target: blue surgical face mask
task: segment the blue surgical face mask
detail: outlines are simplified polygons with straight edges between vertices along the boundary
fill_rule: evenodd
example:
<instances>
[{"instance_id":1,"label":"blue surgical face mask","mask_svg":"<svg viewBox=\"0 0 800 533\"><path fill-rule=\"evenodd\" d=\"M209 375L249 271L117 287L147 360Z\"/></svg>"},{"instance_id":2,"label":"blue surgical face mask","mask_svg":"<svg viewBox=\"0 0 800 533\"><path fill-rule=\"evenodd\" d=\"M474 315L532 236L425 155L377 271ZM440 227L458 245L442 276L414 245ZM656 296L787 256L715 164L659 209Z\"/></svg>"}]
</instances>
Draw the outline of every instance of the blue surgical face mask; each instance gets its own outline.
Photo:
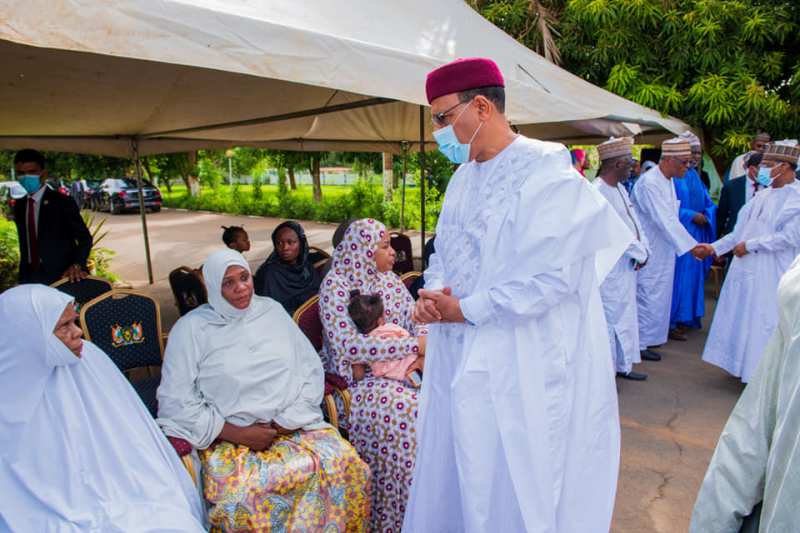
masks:
<instances>
[{"instance_id":1,"label":"blue surgical face mask","mask_svg":"<svg viewBox=\"0 0 800 533\"><path fill-rule=\"evenodd\" d=\"M455 133L454 128L455 123L459 120L468 107L469 103L453 122L453 123L432 133L438 145L439 151L449 159L452 163L461 164L468 162L471 149L471 143L474 139L484 123L480 124L470 139L469 143L461 143L458 139Z\"/></svg>"},{"instance_id":2,"label":"blue surgical face mask","mask_svg":"<svg viewBox=\"0 0 800 533\"><path fill-rule=\"evenodd\" d=\"M771 186L774 180L771 174L772 169L771 168L760 166L756 180L761 186L767 187Z\"/></svg>"},{"instance_id":3,"label":"blue surgical face mask","mask_svg":"<svg viewBox=\"0 0 800 533\"><path fill-rule=\"evenodd\" d=\"M17 180L22 186L29 194L33 194L38 191L41 187L41 180L40 176L36 175L27 174L23 175L17 176Z\"/></svg>"}]
</instances>

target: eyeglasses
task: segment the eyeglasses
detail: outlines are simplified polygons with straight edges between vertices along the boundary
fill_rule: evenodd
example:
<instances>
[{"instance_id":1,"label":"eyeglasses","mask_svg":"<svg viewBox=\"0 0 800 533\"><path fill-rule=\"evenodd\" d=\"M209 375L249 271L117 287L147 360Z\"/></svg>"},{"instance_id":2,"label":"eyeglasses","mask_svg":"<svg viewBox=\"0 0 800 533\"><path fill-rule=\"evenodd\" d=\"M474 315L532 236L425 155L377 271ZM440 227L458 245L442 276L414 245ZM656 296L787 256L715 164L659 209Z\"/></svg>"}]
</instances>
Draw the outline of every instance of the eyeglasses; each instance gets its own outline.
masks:
<instances>
[{"instance_id":1,"label":"eyeglasses","mask_svg":"<svg viewBox=\"0 0 800 533\"><path fill-rule=\"evenodd\" d=\"M688 167L694 161L692 160L679 160L680 165Z\"/></svg>"},{"instance_id":2,"label":"eyeglasses","mask_svg":"<svg viewBox=\"0 0 800 533\"><path fill-rule=\"evenodd\" d=\"M432 114L431 118L434 126L443 127L447 125L446 120L447 116L453 112L458 106L465 104L470 102L460 102L445 111L438 113Z\"/></svg>"}]
</instances>

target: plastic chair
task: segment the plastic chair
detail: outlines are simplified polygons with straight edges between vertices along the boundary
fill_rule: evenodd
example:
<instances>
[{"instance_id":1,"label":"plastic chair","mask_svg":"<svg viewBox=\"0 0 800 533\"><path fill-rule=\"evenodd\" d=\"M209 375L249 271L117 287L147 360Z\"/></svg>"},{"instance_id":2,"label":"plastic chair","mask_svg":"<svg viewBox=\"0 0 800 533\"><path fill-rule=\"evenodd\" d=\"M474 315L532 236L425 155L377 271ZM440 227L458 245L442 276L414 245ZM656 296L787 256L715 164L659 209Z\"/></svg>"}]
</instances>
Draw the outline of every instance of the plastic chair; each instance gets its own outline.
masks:
<instances>
[{"instance_id":1,"label":"plastic chair","mask_svg":"<svg viewBox=\"0 0 800 533\"><path fill-rule=\"evenodd\" d=\"M174 296L176 305L179 311L179 315L183 316L192 310L207 302L207 292L201 276L198 271L186 266L182 266L173 270L169 275L169 283Z\"/></svg>"},{"instance_id":2,"label":"plastic chair","mask_svg":"<svg viewBox=\"0 0 800 533\"><path fill-rule=\"evenodd\" d=\"M405 234L394 232L390 234L390 245L396 251L397 256L393 270L399 275L414 271L413 255L413 251L411 239Z\"/></svg>"},{"instance_id":3,"label":"plastic chair","mask_svg":"<svg viewBox=\"0 0 800 533\"><path fill-rule=\"evenodd\" d=\"M83 306L80 315L80 322L85 338L95 344L106 353L122 372L127 374L132 370L161 365L163 356L163 344L160 311L157 301L147 295L131 290L115 289L92 300ZM130 381L151 414L155 417L157 413L156 391L160 382L160 377L150 377Z\"/></svg>"},{"instance_id":4,"label":"plastic chair","mask_svg":"<svg viewBox=\"0 0 800 533\"><path fill-rule=\"evenodd\" d=\"M94 276L90 276L78 282L72 282L67 278L62 278L50 286L75 298L76 308L78 313L84 305L90 301L113 289L112 285L108 280Z\"/></svg>"},{"instance_id":5,"label":"plastic chair","mask_svg":"<svg viewBox=\"0 0 800 533\"><path fill-rule=\"evenodd\" d=\"M325 373L325 391L323 401L323 408L326 412L328 421L339 431L339 415L334 396L339 396L343 402L345 419L350 417L352 398L345 379L335 374ZM319 313L319 296L313 296L300 307L293 315L293 319L318 353L323 347L323 328Z\"/></svg>"}]
</instances>

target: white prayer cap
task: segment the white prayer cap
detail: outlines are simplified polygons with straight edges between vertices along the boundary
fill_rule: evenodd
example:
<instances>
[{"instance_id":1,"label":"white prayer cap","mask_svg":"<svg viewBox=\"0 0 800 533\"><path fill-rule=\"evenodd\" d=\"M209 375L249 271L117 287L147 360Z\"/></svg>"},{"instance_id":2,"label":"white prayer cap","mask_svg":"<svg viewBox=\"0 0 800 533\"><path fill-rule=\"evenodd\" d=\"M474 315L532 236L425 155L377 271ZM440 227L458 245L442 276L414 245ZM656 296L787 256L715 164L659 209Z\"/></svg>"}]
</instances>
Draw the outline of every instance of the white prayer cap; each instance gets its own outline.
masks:
<instances>
[{"instance_id":1,"label":"white prayer cap","mask_svg":"<svg viewBox=\"0 0 800 533\"><path fill-rule=\"evenodd\" d=\"M688 158L692 156L691 145L685 139L678 137L664 141L662 144L662 157Z\"/></svg>"},{"instance_id":2,"label":"white prayer cap","mask_svg":"<svg viewBox=\"0 0 800 533\"><path fill-rule=\"evenodd\" d=\"M772 161L785 162L797 165L800 159L800 146L798 146L798 141L794 139L787 139L773 143L770 143L765 146L765 150L763 158L764 161Z\"/></svg>"},{"instance_id":3,"label":"white prayer cap","mask_svg":"<svg viewBox=\"0 0 800 533\"><path fill-rule=\"evenodd\" d=\"M633 139L629 137L616 138L612 137L610 139L597 146L598 153L601 161L625 156L632 157L632 151Z\"/></svg>"},{"instance_id":4,"label":"white prayer cap","mask_svg":"<svg viewBox=\"0 0 800 533\"><path fill-rule=\"evenodd\" d=\"M679 135L679 138L684 140L688 142L692 150L699 151L701 147L701 142L699 137L692 132L687 130Z\"/></svg>"}]
</instances>

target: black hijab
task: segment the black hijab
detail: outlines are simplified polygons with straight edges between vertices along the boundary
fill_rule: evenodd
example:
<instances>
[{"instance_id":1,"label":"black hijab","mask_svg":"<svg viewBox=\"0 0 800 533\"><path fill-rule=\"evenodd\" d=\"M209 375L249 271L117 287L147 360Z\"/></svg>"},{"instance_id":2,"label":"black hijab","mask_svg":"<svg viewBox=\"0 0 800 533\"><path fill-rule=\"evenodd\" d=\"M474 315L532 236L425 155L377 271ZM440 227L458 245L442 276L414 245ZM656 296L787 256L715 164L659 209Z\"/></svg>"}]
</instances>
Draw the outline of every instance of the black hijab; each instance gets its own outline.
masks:
<instances>
[{"instance_id":1,"label":"black hijab","mask_svg":"<svg viewBox=\"0 0 800 533\"><path fill-rule=\"evenodd\" d=\"M318 293L321 282L321 277L309 259L309 246L304 230L296 221L286 221L278 226L271 235L274 250L262 265L258 268L254 280L256 294L269 297L279 302L291 316L306 300ZM300 249L296 264L288 264L281 259L277 251L277 235L285 228L292 229L298 237Z\"/></svg>"}]
</instances>

